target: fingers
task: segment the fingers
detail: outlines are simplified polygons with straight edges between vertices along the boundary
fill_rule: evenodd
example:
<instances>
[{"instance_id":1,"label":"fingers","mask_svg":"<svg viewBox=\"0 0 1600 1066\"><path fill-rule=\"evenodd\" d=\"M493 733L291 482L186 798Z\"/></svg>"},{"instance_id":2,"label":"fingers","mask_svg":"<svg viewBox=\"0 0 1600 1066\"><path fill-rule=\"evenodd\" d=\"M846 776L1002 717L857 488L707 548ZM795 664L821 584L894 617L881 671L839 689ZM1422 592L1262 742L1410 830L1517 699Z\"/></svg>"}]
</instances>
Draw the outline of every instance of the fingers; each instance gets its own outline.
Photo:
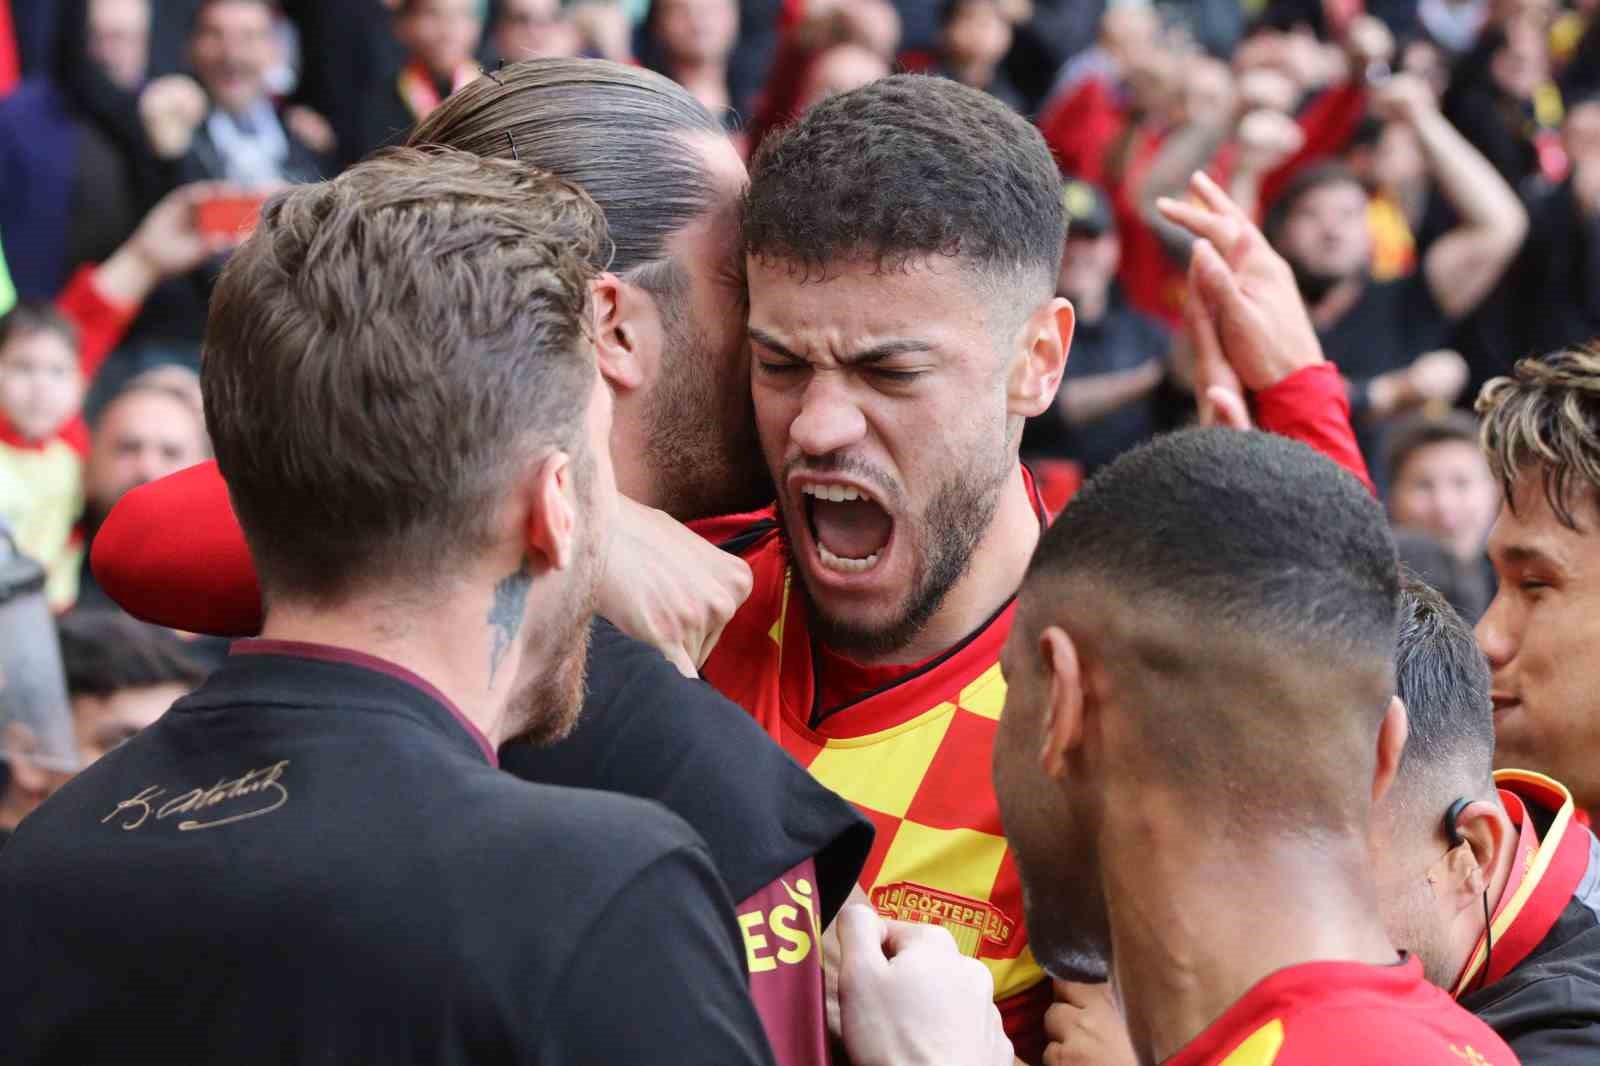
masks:
<instances>
[{"instance_id":1,"label":"fingers","mask_svg":"<svg viewBox=\"0 0 1600 1066\"><path fill-rule=\"evenodd\" d=\"M1251 221L1232 199L1203 171L1196 171L1190 181L1190 189L1206 206L1216 213L1243 226L1251 226Z\"/></svg>"},{"instance_id":2,"label":"fingers","mask_svg":"<svg viewBox=\"0 0 1600 1066\"><path fill-rule=\"evenodd\" d=\"M1251 430L1253 425L1245 400L1239 393L1221 386L1212 386L1206 390L1206 403L1202 408L1202 424L1217 425L1241 431ZM1210 413L1210 421L1206 420L1205 413L1208 409Z\"/></svg>"},{"instance_id":3,"label":"fingers","mask_svg":"<svg viewBox=\"0 0 1600 1066\"><path fill-rule=\"evenodd\" d=\"M1208 241L1218 248L1233 249L1244 232L1238 219L1219 212L1205 205L1163 197L1157 200L1157 208L1167 220L1184 228L1200 239Z\"/></svg>"},{"instance_id":4,"label":"fingers","mask_svg":"<svg viewBox=\"0 0 1600 1066\"><path fill-rule=\"evenodd\" d=\"M852 973L879 972L887 969L888 961L884 950L889 932L886 921L869 906L847 902L836 917L833 927L837 929L840 954L840 972L841 994Z\"/></svg>"},{"instance_id":5,"label":"fingers","mask_svg":"<svg viewBox=\"0 0 1600 1066\"><path fill-rule=\"evenodd\" d=\"M1215 245L1208 241L1199 241L1194 247L1191 259L1190 281L1198 296L1206 303L1207 312L1215 318L1225 318L1243 312L1244 297L1232 270L1222 258Z\"/></svg>"},{"instance_id":6,"label":"fingers","mask_svg":"<svg viewBox=\"0 0 1600 1066\"><path fill-rule=\"evenodd\" d=\"M891 958L913 951L923 950L958 953L953 937L943 927L925 923L913 923L894 921L882 921L885 926L884 948Z\"/></svg>"},{"instance_id":7,"label":"fingers","mask_svg":"<svg viewBox=\"0 0 1600 1066\"><path fill-rule=\"evenodd\" d=\"M696 679L700 677L699 666L685 649L676 647L662 649L665 656L682 675L690 679Z\"/></svg>"}]
</instances>

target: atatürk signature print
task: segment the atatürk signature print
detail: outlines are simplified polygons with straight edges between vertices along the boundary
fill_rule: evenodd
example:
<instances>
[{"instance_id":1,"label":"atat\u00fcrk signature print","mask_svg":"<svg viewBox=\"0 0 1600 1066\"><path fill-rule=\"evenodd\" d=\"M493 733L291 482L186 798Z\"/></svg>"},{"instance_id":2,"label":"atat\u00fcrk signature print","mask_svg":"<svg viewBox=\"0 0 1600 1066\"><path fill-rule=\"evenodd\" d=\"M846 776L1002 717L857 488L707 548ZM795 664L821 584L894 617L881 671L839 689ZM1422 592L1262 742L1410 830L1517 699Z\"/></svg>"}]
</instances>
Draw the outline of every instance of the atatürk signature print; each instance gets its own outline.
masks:
<instances>
[{"instance_id":1,"label":"atat\u00fcrk signature print","mask_svg":"<svg viewBox=\"0 0 1600 1066\"><path fill-rule=\"evenodd\" d=\"M160 786L150 786L120 803L102 820L102 825L122 816L120 827L127 832L139 829L152 817L160 821L175 815L213 812L211 817L185 819L176 826L181 831L207 829L238 822L270 813L282 807L288 798L288 792L281 780L290 760L283 760L269 767L252 770L234 779L221 781L208 788L195 788L156 805L170 791ZM241 806L234 802L258 796L256 801Z\"/></svg>"}]
</instances>

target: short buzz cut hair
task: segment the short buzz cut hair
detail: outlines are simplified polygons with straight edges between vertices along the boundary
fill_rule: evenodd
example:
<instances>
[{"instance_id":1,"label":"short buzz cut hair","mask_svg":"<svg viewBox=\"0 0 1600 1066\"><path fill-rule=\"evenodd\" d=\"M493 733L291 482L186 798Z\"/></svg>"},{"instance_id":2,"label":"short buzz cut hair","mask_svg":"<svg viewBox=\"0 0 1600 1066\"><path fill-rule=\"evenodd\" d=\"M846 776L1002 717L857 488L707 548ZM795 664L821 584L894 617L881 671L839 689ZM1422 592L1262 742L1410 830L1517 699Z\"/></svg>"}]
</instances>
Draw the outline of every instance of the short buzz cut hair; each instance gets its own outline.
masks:
<instances>
[{"instance_id":1,"label":"short buzz cut hair","mask_svg":"<svg viewBox=\"0 0 1600 1066\"><path fill-rule=\"evenodd\" d=\"M1486 789L1492 787L1492 766L1495 746L1490 669L1470 627L1440 593L1409 573L1404 578L1396 653L1397 690L1408 711L1409 730L1396 782L1403 792L1420 800L1448 802L1461 788Z\"/></svg>"},{"instance_id":2,"label":"short buzz cut hair","mask_svg":"<svg viewBox=\"0 0 1600 1066\"><path fill-rule=\"evenodd\" d=\"M509 479L519 465L550 449L568 450L585 470L582 432L596 369L589 332L589 286L608 248L603 218L591 199L564 180L519 164L441 150L389 149L331 181L294 188L268 202L256 231L230 259L213 294L201 361L205 414L218 462L262 578L264 594L326 605L363 588L398 580L423 590L489 546Z\"/></svg>"},{"instance_id":3,"label":"short buzz cut hair","mask_svg":"<svg viewBox=\"0 0 1600 1066\"><path fill-rule=\"evenodd\" d=\"M1483 387L1475 407L1481 419L1481 443L1491 469L1502 486L1507 506L1515 510L1516 490L1526 478L1537 476L1550 507L1565 526L1578 530L1577 515L1585 487L1592 496L1600 491L1600 341L1518 361L1511 376L1494 378Z\"/></svg>"},{"instance_id":4,"label":"short buzz cut hair","mask_svg":"<svg viewBox=\"0 0 1600 1066\"><path fill-rule=\"evenodd\" d=\"M892 271L934 256L953 258L1012 289L1020 282L1048 298L1058 272L1066 230L1059 170L1039 131L1009 106L987 94L948 79L919 75L895 75L825 100L764 140L752 163L752 183L746 199L744 227L747 252L758 261L786 264L808 276L825 274L831 265L865 262Z\"/></svg>"},{"instance_id":5,"label":"short buzz cut hair","mask_svg":"<svg viewBox=\"0 0 1600 1066\"><path fill-rule=\"evenodd\" d=\"M1042 536L1022 588L1021 616L1035 628L1076 617L1081 638L1129 694L1147 750L1176 781L1203 790L1237 777L1273 798L1256 812L1312 825L1351 824L1368 797L1349 760L1374 758L1374 734L1393 693L1393 658L1400 584L1398 562L1382 508L1356 478L1302 444L1269 434L1210 428L1174 433L1127 453L1097 473Z\"/></svg>"}]
</instances>

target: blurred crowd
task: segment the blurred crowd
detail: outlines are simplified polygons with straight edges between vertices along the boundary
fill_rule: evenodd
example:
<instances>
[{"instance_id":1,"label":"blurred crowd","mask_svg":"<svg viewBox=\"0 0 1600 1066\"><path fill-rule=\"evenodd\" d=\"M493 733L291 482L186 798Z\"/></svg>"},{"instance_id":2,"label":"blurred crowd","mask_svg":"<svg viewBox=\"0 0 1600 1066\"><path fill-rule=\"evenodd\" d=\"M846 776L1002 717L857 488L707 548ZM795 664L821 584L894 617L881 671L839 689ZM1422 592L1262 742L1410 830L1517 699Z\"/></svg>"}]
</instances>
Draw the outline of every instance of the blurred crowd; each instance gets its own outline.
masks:
<instances>
[{"instance_id":1,"label":"blurred crowd","mask_svg":"<svg viewBox=\"0 0 1600 1066\"><path fill-rule=\"evenodd\" d=\"M1052 410L1029 423L1023 450L1056 507L1094 470L1133 445L1194 418L1193 363L1181 331L1188 238L1154 207L1204 169L1253 215L1292 266L1327 354L1345 374L1359 437L1411 564L1473 620L1495 591L1483 548L1500 492L1478 450L1470 402L1479 385L1524 355L1580 343L1600 332L1600 37L1591 0L1268 0L1112 0L350 0L333 5L286 0L0 0L0 427L0 514L22 551L46 565L50 607L112 610L84 563L95 529L126 490L210 456L196 375L210 287L265 196L287 185L329 177L404 133L479 73L536 56L599 56L655 69L680 83L722 121L743 154L816 101L897 71L928 72L986 90L1037 122L1060 164L1069 230L1058 290L1073 301L1078 321L1065 383Z\"/></svg>"}]
</instances>

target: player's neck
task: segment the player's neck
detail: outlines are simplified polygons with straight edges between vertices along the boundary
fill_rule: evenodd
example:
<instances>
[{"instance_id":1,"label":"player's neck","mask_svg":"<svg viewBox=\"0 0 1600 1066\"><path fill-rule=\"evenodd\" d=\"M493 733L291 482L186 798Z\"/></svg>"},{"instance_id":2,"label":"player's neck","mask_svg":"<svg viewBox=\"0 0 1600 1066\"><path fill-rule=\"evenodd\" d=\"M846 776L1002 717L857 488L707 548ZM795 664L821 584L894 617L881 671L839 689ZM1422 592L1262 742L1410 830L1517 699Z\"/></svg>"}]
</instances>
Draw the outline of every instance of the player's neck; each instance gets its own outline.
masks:
<instances>
[{"instance_id":1,"label":"player's neck","mask_svg":"<svg viewBox=\"0 0 1600 1066\"><path fill-rule=\"evenodd\" d=\"M1289 833L1231 841L1224 827L1188 806L1155 798L1115 832L1140 844L1101 849L1103 854L1124 856L1119 864L1107 861L1105 893L1110 915L1113 970L1134 1045L1143 1063L1163 1062L1193 1040L1262 979L1283 968L1314 961L1346 961L1382 965L1399 958L1380 922L1365 843L1360 838Z\"/></svg>"},{"instance_id":2,"label":"player's neck","mask_svg":"<svg viewBox=\"0 0 1600 1066\"><path fill-rule=\"evenodd\" d=\"M864 665L910 664L926 660L961 642L994 615L1019 587L1041 532L1040 520L1019 463L1014 460L989 527L974 551L965 575L951 588L930 621L913 640L893 653L859 660Z\"/></svg>"},{"instance_id":3,"label":"player's neck","mask_svg":"<svg viewBox=\"0 0 1600 1066\"><path fill-rule=\"evenodd\" d=\"M320 644L366 654L404 668L437 688L497 749L512 730L506 715L507 700L517 687L519 673L530 674L536 663L527 659L526 636L496 624L498 607L487 583L430 596L424 605L372 598L344 604L332 609L292 604L270 604L260 636L264 639ZM536 583L525 603L526 625L553 629L540 616L543 598Z\"/></svg>"}]
</instances>

